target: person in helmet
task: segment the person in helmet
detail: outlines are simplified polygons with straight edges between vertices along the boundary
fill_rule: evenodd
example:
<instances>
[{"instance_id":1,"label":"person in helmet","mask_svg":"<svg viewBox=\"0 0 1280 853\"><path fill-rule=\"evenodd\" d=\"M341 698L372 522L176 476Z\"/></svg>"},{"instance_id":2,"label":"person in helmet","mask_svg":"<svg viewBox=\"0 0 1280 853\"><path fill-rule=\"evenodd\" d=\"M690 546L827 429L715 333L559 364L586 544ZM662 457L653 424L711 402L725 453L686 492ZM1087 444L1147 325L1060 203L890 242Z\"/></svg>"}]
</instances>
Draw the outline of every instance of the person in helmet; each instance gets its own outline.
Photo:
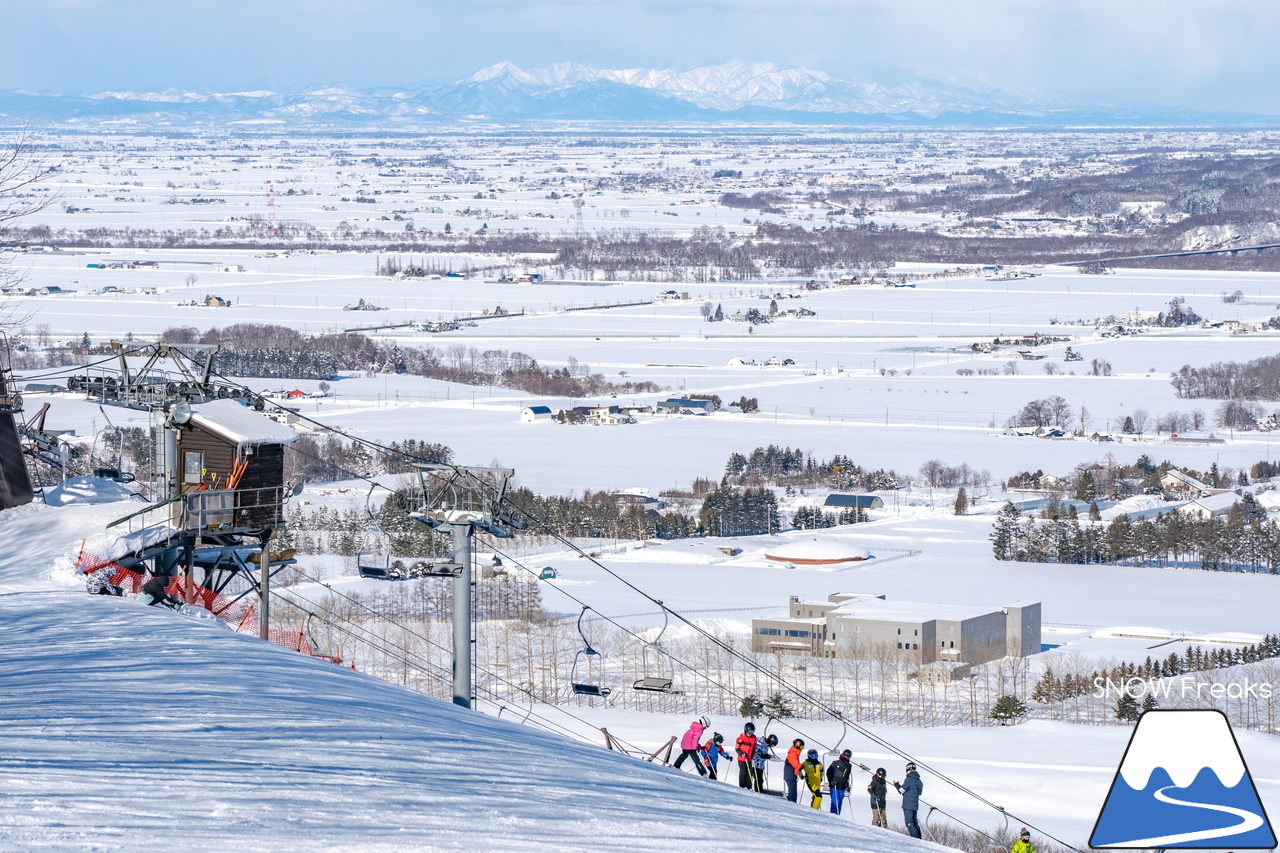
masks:
<instances>
[{"instance_id":1,"label":"person in helmet","mask_svg":"<svg viewBox=\"0 0 1280 853\"><path fill-rule=\"evenodd\" d=\"M691 757L694 765L699 775L705 777L707 773L698 754L701 744L701 736L709 724L708 718L704 716L693 722L682 738L681 743L682 752L673 764L676 769L680 769L685 759Z\"/></svg>"},{"instance_id":2,"label":"person in helmet","mask_svg":"<svg viewBox=\"0 0 1280 853\"><path fill-rule=\"evenodd\" d=\"M804 739L796 738L787 753L783 769L783 778L786 791L786 799L794 803L798 801L797 782L800 773L803 751L805 747Z\"/></svg>"},{"instance_id":3,"label":"person in helmet","mask_svg":"<svg viewBox=\"0 0 1280 853\"><path fill-rule=\"evenodd\" d=\"M826 772L827 780L831 798L830 811L834 814L840 814L845 797L851 789L852 771L851 750L846 749L841 752L838 758L829 765Z\"/></svg>"},{"instance_id":4,"label":"person in helmet","mask_svg":"<svg viewBox=\"0 0 1280 853\"><path fill-rule=\"evenodd\" d=\"M905 825L911 837L916 838L921 838L922 834L917 818L920 798L923 788L922 780L917 771L914 762L906 762L904 779L901 783L894 781L895 788L903 797L902 805Z\"/></svg>"},{"instance_id":5,"label":"person in helmet","mask_svg":"<svg viewBox=\"0 0 1280 853\"><path fill-rule=\"evenodd\" d=\"M749 789L754 788L753 759L757 743L754 722L747 722L744 726L743 733L736 738L735 750L739 764L739 787Z\"/></svg>"},{"instance_id":6,"label":"person in helmet","mask_svg":"<svg viewBox=\"0 0 1280 853\"><path fill-rule=\"evenodd\" d=\"M724 736L717 732L702 746L700 753L708 772L709 778L713 780L718 779L717 770L719 759L723 757L730 761L734 760L723 747Z\"/></svg>"},{"instance_id":7,"label":"person in helmet","mask_svg":"<svg viewBox=\"0 0 1280 853\"><path fill-rule=\"evenodd\" d=\"M774 757L773 748L777 746L778 740L776 735L770 734L764 739L757 741L755 752L752 759L753 789L758 793L766 793L765 786L765 772L768 761Z\"/></svg>"},{"instance_id":8,"label":"person in helmet","mask_svg":"<svg viewBox=\"0 0 1280 853\"><path fill-rule=\"evenodd\" d=\"M874 826L887 828L886 812L887 784L886 776L887 772L884 768L877 768L867 788L869 794Z\"/></svg>"},{"instance_id":9,"label":"person in helmet","mask_svg":"<svg viewBox=\"0 0 1280 853\"><path fill-rule=\"evenodd\" d=\"M817 749L809 749L805 760L801 765L800 775L804 780L811 794L811 801L810 806L814 809L821 809L822 796L823 767Z\"/></svg>"}]
</instances>

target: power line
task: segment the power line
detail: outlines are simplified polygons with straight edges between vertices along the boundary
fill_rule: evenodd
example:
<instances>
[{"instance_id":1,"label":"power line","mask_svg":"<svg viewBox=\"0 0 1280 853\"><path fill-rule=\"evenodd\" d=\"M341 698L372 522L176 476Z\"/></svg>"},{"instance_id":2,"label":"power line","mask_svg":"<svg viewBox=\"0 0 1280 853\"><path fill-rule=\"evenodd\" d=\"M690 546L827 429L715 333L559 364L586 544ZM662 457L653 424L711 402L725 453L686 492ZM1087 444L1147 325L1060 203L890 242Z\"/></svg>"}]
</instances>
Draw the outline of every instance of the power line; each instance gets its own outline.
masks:
<instances>
[{"instance_id":1,"label":"power line","mask_svg":"<svg viewBox=\"0 0 1280 853\"><path fill-rule=\"evenodd\" d=\"M401 629L431 646L446 653L451 653L450 649L413 630L402 623L381 613L365 604L360 600L342 593L318 578L299 571L301 576L324 587L332 594L336 595L375 616ZM486 675L505 684L520 693L524 693L537 700L531 690L527 690L503 676L485 669L481 669ZM593 730L598 728L556 704L548 702L544 699L541 703L566 715ZM637 747L618 738L614 739L639 752ZM566 729L562 729L575 738L582 737Z\"/></svg>"}]
</instances>

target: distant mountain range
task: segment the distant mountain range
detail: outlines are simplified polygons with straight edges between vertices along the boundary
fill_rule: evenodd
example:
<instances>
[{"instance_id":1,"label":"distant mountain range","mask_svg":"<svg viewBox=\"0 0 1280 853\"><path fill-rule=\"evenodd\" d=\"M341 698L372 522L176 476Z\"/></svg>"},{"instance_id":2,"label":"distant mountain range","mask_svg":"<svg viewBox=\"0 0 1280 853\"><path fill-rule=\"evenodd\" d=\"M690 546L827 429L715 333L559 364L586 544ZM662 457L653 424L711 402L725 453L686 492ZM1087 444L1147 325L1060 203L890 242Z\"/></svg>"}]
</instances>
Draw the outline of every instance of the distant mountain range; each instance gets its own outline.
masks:
<instances>
[{"instance_id":1,"label":"distant mountain range","mask_svg":"<svg viewBox=\"0 0 1280 853\"><path fill-rule=\"evenodd\" d=\"M1136 104L1069 101L1033 92L902 75L892 82L868 83L841 79L816 70L738 61L684 71L645 69L601 69L570 62L530 70L503 61L450 84L409 88L381 87L361 90L329 85L289 93L269 90L213 93L169 89L161 92L116 91L69 95L0 90L0 116L8 123L96 126L158 125L311 128L415 128L468 120L506 122L577 120L636 122L766 122L777 123L920 126L1169 125L1278 124L1280 117L1206 113Z\"/></svg>"}]
</instances>

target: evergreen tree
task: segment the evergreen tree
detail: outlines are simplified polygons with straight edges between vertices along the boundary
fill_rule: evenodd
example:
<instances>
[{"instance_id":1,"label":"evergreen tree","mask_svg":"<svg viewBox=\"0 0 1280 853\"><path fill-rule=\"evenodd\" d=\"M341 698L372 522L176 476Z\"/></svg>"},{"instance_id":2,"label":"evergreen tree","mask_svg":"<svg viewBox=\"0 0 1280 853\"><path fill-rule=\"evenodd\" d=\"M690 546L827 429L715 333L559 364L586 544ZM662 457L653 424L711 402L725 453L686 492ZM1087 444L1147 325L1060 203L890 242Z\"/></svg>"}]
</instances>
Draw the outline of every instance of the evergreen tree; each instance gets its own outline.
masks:
<instances>
[{"instance_id":1,"label":"evergreen tree","mask_svg":"<svg viewBox=\"0 0 1280 853\"><path fill-rule=\"evenodd\" d=\"M722 307L722 305L718 303L712 316L712 322L719 322L725 319Z\"/></svg>"},{"instance_id":2,"label":"evergreen tree","mask_svg":"<svg viewBox=\"0 0 1280 853\"><path fill-rule=\"evenodd\" d=\"M1007 560L1014 559L1014 552L1020 515L1018 510L1011 501L1007 501L999 512L993 525L991 536L994 557L998 560Z\"/></svg>"},{"instance_id":3,"label":"evergreen tree","mask_svg":"<svg viewBox=\"0 0 1280 853\"><path fill-rule=\"evenodd\" d=\"M740 714L743 718L752 719L760 717L764 712L764 705L755 694L747 694L743 698L740 704Z\"/></svg>"},{"instance_id":4,"label":"evergreen tree","mask_svg":"<svg viewBox=\"0 0 1280 853\"><path fill-rule=\"evenodd\" d=\"M1134 434L1136 430L1133 420L1131 416L1126 416L1123 423L1122 430L1123 434Z\"/></svg>"},{"instance_id":5,"label":"evergreen tree","mask_svg":"<svg viewBox=\"0 0 1280 853\"><path fill-rule=\"evenodd\" d=\"M954 514L958 516L962 516L966 514L968 503L965 487L961 486L958 490L954 505Z\"/></svg>"},{"instance_id":6,"label":"evergreen tree","mask_svg":"<svg viewBox=\"0 0 1280 853\"><path fill-rule=\"evenodd\" d=\"M1080 476L1075 493L1075 499L1080 501L1091 502L1095 500L1097 496L1095 480L1093 474L1090 470L1086 469Z\"/></svg>"},{"instance_id":7,"label":"evergreen tree","mask_svg":"<svg viewBox=\"0 0 1280 853\"><path fill-rule=\"evenodd\" d=\"M1124 722L1132 722L1136 721L1139 715L1139 706L1137 700L1126 691L1122 693L1116 703L1115 714L1117 720Z\"/></svg>"},{"instance_id":8,"label":"evergreen tree","mask_svg":"<svg viewBox=\"0 0 1280 853\"><path fill-rule=\"evenodd\" d=\"M1145 695L1141 704L1141 710L1144 712L1158 708L1158 703L1153 694L1147 693L1149 694Z\"/></svg>"},{"instance_id":9,"label":"evergreen tree","mask_svg":"<svg viewBox=\"0 0 1280 853\"><path fill-rule=\"evenodd\" d=\"M991 709L989 715L991 719L995 720L1001 725L1005 725L1018 719L1027 713L1027 706L1014 695L1002 695Z\"/></svg>"},{"instance_id":10,"label":"evergreen tree","mask_svg":"<svg viewBox=\"0 0 1280 853\"><path fill-rule=\"evenodd\" d=\"M795 716L795 712L790 702L782 693L778 692L773 694L766 699L763 705L764 713L775 719L787 719Z\"/></svg>"}]
</instances>

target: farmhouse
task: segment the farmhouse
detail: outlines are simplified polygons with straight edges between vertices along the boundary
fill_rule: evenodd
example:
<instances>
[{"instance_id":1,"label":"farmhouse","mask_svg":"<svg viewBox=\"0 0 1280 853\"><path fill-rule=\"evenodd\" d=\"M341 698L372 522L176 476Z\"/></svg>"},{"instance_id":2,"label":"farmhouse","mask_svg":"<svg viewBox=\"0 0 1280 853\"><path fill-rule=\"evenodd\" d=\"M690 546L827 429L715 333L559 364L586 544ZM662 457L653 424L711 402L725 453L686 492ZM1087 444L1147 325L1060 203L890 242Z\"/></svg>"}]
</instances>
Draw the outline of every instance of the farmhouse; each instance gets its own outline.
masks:
<instances>
[{"instance_id":1,"label":"farmhouse","mask_svg":"<svg viewBox=\"0 0 1280 853\"><path fill-rule=\"evenodd\" d=\"M1160 478L1159 482L1162 489L1171 496L1186 498L1196 498L1204 496L1209 496L1212 492L1209 486L1190 476L1176 469L1170 469Z\"/></svg>"}]
</instances>

